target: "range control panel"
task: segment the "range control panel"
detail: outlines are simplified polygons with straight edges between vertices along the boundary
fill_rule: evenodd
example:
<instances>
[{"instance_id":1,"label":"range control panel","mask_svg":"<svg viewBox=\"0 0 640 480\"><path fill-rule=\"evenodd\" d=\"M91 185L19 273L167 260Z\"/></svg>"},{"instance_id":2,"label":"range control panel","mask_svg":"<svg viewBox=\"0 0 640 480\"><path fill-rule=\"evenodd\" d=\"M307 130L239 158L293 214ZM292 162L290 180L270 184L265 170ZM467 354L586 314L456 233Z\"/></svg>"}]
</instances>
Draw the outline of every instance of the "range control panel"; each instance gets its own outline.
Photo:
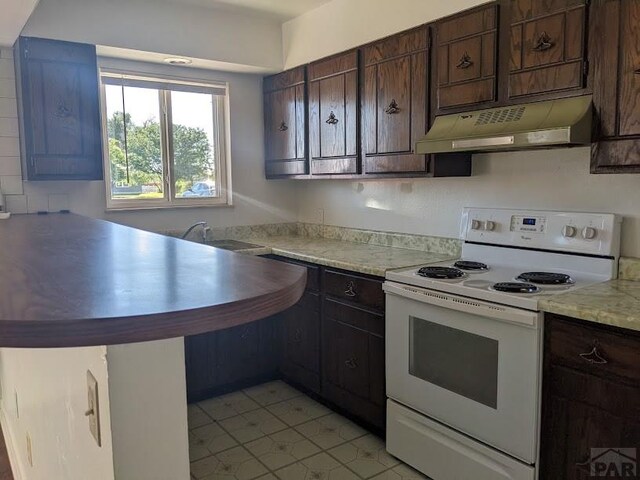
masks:
<instances>
[{"instance_id":1,"label":"range control panel","mask_svg":"<svg viewBox=\"0 0 640 480\"><path fill-rule=\"evenodd\" d=\"M461 238L466 241L509 246L523 247L606 256L619 257L621 218L613 214L572 212L536 211L501 209L464 208L461 229Z\"/></svg>"}]
</instances>

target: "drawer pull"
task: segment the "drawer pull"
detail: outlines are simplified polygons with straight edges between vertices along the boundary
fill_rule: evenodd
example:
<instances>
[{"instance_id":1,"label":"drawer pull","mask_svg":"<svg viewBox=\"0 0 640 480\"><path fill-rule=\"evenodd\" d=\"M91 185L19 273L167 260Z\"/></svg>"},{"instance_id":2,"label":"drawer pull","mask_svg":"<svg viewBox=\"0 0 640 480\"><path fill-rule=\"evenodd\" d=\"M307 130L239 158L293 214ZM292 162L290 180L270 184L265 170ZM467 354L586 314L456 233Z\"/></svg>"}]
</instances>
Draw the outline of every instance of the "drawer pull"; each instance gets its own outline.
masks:
<instances>
[{"instance_id":1,"label":"drawer pull","mask_svg":"<svg viewBox=\"0 0 640 480\"><path fill-rule=\"evenodd\" d=\"M293 336L293 340L296 344L297 343L301 342L302 338L302 332L300 328L297 328Z\"/></svg>"},{"instance_id":2,"label":"drawer pull","mask_svg":"<svg viewBox=\"0 0 640 480\"><path fill-rule=\"evenodd\" d=\"M385 108L385 113L390 114L395 114L399 113L400 109L395 99L394 100L393 98L388 107Z\"/></svg>"},{"instance_id":3,"label":"drawer pull","mask_svg":"<svg viewBox=\"0 0 640 480\"><path fill-rule=\"evenodd\" d=\"M580 357L589 363L594 364L606 364L609 362L600 355L595 345L590 352L586 353L580 353Z\"/></svg>"},{"instance_id":4,"label":"drawer pull","mask_svg":"<svg viewBox=\"0 0 640 480\"><path fill-rule=\"evenodd\" d=\"M288 127L284 121L282 121L278 129L279 131L283 131L283 132L288 130Z\"/></svg>"},{"instance_id":5,"label":"drawer pull","mask_svg":"<svg viewBox=\"0 0 640 480\"><path fill-rule=\"evenodd\" d=\"M349 281L344 292L346 296L353 297L354 297L357 295L355 291L355 284L353 281Z\"/></svg>"},{"instance_id":6,"label":"drawer pull","mask_svg":"<svg viewBox=\"0 0 640 480\"><path fill-rule=\"evenodd\" d=\"M331 111L329 116L327 120L325 122L332 125L335 124L337 124L339 120L336 117L333 111Z\"/></svg>"},{"instance_id":7,"label":"drawer pull","mask_svg":"<svg viewBox=\"0 0 640 480\"><path fill-rule=\"evenodd\" d=\"M460 59L459 63L456 66L456 68L461 69L466 69L472 66L474 62L471 59L471 58L467 52L464 52L464 53Z\"/></svg>"},{"instance_id":8,"label":"drawer pull","mask_svg":"<svg viewBox=\"0 0 640 480\"><path fill-rule=\"evenodd\" d=\"M632 72L636 75L640 75L640 68L639 68L633 71L635 72Z\"/></svg>"},{"instance_id":9,"label":"drawer pull","mask_svg":"<svg viewBox=\"0 0 640 480\"><path fill-rule=\"evenodd\" d=\"M532 50L539 52L545 51L551 49L555 44L550 37L546 32L542 32L538 38Z\"/></svg>"},{"instance_id":10,"label":"drawer pull","mask_svg":"<svg viewBox=\"0 0 640 480\"><path fill-rule=\"evenodd\" d=\"M345 365L350 369L354 369L358 367L355 357L353 357L345 361Z\"/></svg>"}]
</instances>

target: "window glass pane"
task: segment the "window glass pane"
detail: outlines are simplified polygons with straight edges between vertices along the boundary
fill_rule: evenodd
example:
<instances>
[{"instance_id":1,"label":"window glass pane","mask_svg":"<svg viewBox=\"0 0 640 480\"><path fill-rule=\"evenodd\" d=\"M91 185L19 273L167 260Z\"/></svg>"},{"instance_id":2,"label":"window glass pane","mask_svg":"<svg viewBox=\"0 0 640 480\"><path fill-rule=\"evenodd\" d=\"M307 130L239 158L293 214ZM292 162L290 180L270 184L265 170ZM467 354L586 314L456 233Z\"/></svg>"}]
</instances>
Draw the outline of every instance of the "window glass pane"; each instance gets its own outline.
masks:
<instances>
[{"instance_id":1,"label":"window glass pane","mask_svg":"<svg viewBox=\"0 0 640 480\"><path fill-rule=\"evenodd\" d=\"M105 85L106 98L108 143L111 177L111 199L139 200L160 199L164 197L163 171L159 92L155 89L109 85Z\"/></svg>"},{"instance_id":2,"label":"window glass pane","mask_svg":"<svg viewBox=\"0 0 640 480\"><path fill-rule=\"evenodd\" d=\"M171 91L171 100L173 135L174 185L176 198L189 198L217 197L220 195L218 182L214 144L215 140L214 135L215 96L210 94Z\"/></svg>"},{"instance_id":3,"label":"window glass pane","mask_svg":"<svg viewBox=\"0 0 640 480\"><path fill-rule=\"evenodd\" d=\"M497 408L498 358L499 349L498 341L496 340L442 325L415 317L410 317L409 362L409 374L493 408Z\"/></svg>"}]
</instances>

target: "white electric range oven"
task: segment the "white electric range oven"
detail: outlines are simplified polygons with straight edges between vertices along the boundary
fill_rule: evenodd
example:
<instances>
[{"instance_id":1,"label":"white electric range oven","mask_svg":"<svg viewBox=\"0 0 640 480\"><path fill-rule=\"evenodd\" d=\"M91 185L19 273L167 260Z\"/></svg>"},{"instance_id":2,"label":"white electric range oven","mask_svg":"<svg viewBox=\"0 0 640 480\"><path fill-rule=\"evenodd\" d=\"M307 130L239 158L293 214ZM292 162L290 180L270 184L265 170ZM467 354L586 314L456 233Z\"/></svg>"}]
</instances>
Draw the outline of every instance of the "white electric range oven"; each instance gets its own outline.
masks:
<instances>
[{"instance_id":1,"label":"white electric range oven","mask_svg":"<svg viewBox=\"0 0 640 480\"><path fill-rule=\"evenodd\" d=\"M493 209L464 209L461 231L464 240L461 260L387 272L385 285L386 307L387 450L435 480L534 480L537 476L539 413L540 408L543 317L537 306L540 299L616 277L621 222L615 215Z\"/></svg>"}]
</instances>

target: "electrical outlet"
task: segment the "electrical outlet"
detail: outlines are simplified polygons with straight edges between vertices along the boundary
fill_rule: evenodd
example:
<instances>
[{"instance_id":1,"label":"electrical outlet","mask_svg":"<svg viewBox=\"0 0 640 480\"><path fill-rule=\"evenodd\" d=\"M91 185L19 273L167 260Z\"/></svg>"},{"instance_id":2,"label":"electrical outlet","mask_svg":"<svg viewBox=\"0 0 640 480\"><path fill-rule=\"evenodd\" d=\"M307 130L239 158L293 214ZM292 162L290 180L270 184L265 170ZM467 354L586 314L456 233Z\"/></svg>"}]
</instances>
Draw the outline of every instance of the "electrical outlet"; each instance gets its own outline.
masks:
<instances>
[{"instance_id":1,"label":"electrical outlet","mask_svg":"<svg viewBox=\"0 0 640 480\"><path fill-rule=\"evenodd\" d=\"M322 208L317 208L316 211L316 221L315 223L322 225L324 224L324 209Z\"/></svg>"},{"instance_id":2,"label":"electrical outlet","mask_svg":"<svg viewBox=\"0 0 640 480\"><path fill-rule=\"evenodd\" d=\"M85 416L87 416L89 423L89 429L98 446L101 446L100 418L99 414L98 385L97 381L91 372L87 369L87 395L88 407Z\"/></svg>"},{"instance_id":3,"label":"electrical outlet","mask_svg":"<svg viewBox=\"0 0 640 480\"><path fill-rule=\"evenodd\" d=\"M33 467L32 443L31 438L29 433L27 431L26 438L27 458L28 462L31 467Z\"/></svg>"}]
</instances>

